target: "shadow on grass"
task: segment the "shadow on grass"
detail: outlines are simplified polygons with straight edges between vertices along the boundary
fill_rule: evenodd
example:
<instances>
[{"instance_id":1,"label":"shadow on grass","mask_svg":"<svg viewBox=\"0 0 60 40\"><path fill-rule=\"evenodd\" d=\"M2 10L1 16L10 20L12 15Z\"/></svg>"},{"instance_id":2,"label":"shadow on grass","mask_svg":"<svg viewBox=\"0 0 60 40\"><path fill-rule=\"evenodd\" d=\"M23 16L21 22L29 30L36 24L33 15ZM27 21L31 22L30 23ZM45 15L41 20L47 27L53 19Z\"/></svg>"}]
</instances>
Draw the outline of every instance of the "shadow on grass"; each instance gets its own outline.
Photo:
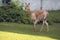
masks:
<instances>
[{"instance_id":1,"label":"shadow on grass","mask_svg":"<svg viewBox=\"0 0 60 40\"><path fill-rule=\"evenodd\" d=\"M32 31L33 29L32 30L33 26L32 25L24 24L11 23L0 23L0 31L9 32L21 34L22 34L35 35L39 36L43 36L50 37L55 39L60 40L60 26L59 28L60 24L59 26L57 25L50 25L50 31L49 32L43 31L44 32L39 32L40 27L39 26L41 25L38 25L37 29L36 30L38 31L34 32Z\"/></svg>"}]
</instances>

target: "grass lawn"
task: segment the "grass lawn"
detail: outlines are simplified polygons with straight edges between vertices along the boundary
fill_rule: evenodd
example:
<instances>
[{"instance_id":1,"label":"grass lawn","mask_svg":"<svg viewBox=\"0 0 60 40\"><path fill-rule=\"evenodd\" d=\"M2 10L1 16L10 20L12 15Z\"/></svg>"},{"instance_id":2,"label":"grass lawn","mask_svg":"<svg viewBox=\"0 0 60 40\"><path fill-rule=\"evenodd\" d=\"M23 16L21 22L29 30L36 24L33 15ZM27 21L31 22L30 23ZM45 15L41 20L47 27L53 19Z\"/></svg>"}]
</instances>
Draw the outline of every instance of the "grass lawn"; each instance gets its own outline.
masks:
<instances>
[{"instance_id":1,"label":"grass lawn","mask_svg":"<svg viewBox=\"0 0 60 40\"><path fill-rule=\"evenodd\" d=\"M33 25L28 25L28 24L18 24L18 23L0 23L0 40L60 40L60 24L53 24L53 25L49 25L50 31L49 32L46 32L46 29L43 30L43 32L39 32L39 29L40 29L41 25L37 25L37 29L36 29L36 32L34 32L32 30L33 29ZM44 28L45 28L45 27Z\"/></svg>"}]
</instances>

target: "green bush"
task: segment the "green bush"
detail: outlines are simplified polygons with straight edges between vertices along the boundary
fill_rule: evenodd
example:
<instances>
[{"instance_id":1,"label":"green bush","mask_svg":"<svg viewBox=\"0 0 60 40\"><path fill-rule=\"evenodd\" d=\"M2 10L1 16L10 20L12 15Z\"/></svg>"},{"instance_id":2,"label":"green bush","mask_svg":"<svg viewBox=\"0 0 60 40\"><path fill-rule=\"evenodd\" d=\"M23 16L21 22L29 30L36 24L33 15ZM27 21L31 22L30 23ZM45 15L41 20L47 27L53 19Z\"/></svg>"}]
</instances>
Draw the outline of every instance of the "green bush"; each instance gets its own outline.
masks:
<instances>
[{"instance_id":1,"label":"green bush","mask_svg":"<svg viewBox=\"0 0 60 40\"><path fill-rule=\"evenodd\" d=\"M33 23L32 22L31 20L30 17L28 17L26 12L27 11L23 10L22 6L18 6L13 3L9 3L8 5L4 6L0 6L0 22L17 22L27 24Z\"/></svg>"},{"instance_id":2,"label":"green bush","mask_svg":"<svg viewBox=\"0 0 60 40\"><path fill-rule=\"evenodd\" d=\"M60 10L51 10L53 11L49 11L48 22L51 24L56 23L60 23Z\"/></svg>"}]
</instances>

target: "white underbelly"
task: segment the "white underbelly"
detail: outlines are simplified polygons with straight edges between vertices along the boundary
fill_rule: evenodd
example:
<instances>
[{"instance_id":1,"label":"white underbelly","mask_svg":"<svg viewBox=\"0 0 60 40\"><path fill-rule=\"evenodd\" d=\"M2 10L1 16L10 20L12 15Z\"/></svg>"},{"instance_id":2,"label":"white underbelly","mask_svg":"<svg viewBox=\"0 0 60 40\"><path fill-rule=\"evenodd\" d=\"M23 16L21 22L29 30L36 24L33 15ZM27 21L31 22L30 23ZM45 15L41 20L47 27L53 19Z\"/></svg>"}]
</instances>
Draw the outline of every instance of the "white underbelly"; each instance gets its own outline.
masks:
<instances>
[{"instance_id":1,"label":"white underbelly","mask_svg":"<svg viewBox=\"0 0 60 40\"><path fill-rule=\"evenodd\" d=\"M44 15L43 14L38 17L39 20L43 20L44 19Z\"/></svg>"}]
</instances>

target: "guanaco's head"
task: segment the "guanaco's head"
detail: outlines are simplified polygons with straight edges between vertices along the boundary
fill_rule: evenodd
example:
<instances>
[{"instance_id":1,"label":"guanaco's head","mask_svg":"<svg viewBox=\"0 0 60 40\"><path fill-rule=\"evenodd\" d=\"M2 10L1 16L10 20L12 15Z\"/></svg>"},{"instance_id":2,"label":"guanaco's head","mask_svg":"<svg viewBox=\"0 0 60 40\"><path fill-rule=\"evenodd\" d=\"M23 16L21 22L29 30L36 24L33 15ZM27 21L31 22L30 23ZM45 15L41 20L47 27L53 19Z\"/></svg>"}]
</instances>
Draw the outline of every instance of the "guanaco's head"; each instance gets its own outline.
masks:
<instances>
[{"instance_id":1,"label":"guanaco's head","mask_svg":"<svg viewBox=\"0 0 60 40\"><path fill-rule=\"evenodd\" d=\"M28 17L31 13L30 10L30 3L25 3L25 8L27 12Z\"/></svg>"},{"instance_id":2,"label":"guanaco's head","mask_svg":"<svg viewBox=\"0 0 60 40\"><path fill-rule=\"evenodd\" d=\"M25 8L27 11L30 10L30 3L25 3Z\"/></svg>"}]
</instances>

